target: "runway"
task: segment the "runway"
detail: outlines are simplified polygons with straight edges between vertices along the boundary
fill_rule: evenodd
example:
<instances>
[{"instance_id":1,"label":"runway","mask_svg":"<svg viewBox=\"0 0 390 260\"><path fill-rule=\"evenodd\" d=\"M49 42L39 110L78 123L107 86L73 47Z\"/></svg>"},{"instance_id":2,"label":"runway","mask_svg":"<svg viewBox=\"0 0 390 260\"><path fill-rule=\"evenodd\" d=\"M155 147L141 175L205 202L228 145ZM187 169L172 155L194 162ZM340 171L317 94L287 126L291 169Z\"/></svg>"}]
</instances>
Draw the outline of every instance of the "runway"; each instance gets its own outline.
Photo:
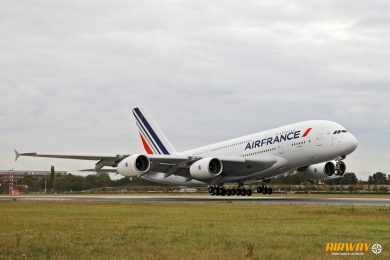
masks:
<instances>
[{"instance_id":1,"label":"runway","mask_svg":"<svg viewBox=\"0 0 390 260\"><path fill-rule=\"evenodd\" d=\"M390 206L390 195L389 198L358 197L343 197L341 194L339 197L331 196L306 196L282 195L264 196L242 197L234 197L212 196L199 194L193 195L168 195L160 194L158 195L33 195L11 196L0 196L0 201L55 201L59 202L63 201L84 202L110 202L133 203L198 203L217 202L240 203L267 204L307 205L358 205L381 206Z\"/></svg>"}]
</instances>

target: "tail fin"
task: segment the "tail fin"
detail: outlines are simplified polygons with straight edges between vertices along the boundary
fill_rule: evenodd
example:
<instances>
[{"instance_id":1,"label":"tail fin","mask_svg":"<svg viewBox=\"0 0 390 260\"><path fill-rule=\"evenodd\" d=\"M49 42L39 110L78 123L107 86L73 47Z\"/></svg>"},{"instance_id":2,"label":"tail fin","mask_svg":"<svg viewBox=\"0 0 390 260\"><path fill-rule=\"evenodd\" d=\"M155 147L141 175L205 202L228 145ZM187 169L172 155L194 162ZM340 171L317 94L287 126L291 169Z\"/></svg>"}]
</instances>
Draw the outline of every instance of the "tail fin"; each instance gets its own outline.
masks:
<instances>
[{"instance_id":1,"label":"tail fin","mask_svg":"<svg viewBox=\"0 0 390 260\"><path fill-rule=\"evenodd\" d=\"M171 154L177 152L173 146L154 122L148 117L147 118L145 114L139 107L135 107L132 111L134 117L138 128L141 141L146 153L151 154Z\"/></svg>"}]
</instances>

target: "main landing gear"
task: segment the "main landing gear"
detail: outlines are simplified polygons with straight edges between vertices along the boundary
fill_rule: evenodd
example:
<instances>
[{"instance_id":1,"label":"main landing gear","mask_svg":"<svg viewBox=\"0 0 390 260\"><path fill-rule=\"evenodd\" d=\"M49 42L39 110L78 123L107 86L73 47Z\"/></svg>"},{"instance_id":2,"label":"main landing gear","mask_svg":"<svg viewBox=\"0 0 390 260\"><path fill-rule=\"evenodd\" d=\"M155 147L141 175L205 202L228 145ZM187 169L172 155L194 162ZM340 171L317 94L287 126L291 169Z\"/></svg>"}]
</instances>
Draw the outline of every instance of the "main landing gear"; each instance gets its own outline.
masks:
<instances>
[{"instance_id":1,"label":"main landing gear","mask_svg":"<svg viewBox=\"0 0 390 260\"><path fill-rule=\"evenodd\" d=\"M208 187L208 191L210 195L217 196L251 196L252 194L252 190L238 187L239 188L231 188L233 189L226 188L222 186L217 186L213 185Z\"/></svg>"},{"instance_id":2,"label":"main landing gear","mask_svg":"<svg viewBox=\"0 0 390 260\"><path fill-rule=\"evenodd\" d=\"M260 185L262 186L257 187L256 191L258 192L256 193L261 193L265 195L267 195L265 194L271 195L273 191L271 186L264 185Z\"/></svg>"},{"instance_id":3,"label":"main landing gear","mask_svg":"<svg viewBox=\"0 0 390 260\"><path fill-rule=\"evenodd\" d=\"M250 188L245 188L240 186L236 188L225 188L224 186L212 185L208 187L208 191L210 195L215 196L251 196L252 194L252 189ZM257 193L261 193L265 195L271 195L273 191L271 186L263 185L256 187L256 189Z\"/></svg>"}]
</instances>

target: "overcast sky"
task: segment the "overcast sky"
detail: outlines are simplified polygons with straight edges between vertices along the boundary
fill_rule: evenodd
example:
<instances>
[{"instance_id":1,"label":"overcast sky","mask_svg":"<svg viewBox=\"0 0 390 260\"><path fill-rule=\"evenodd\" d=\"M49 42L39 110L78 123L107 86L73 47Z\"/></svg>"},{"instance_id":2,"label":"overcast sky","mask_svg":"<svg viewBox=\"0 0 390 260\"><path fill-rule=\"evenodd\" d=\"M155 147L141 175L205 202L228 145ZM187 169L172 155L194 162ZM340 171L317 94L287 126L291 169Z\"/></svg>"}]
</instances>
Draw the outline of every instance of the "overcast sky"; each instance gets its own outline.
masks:
<instances>
[{"instance_id":1,"label":"overcast sky","mask_svg":"<svg viewBox=\"0 0 390 260\"><path fill-rule=\"evenodd\" d=\"M289 0L283 1L169 1L31 0L2 0L0 12L0 169L48 169L53 161L42 159L21 159L15 164L13 150L42 152L106 154L131 153L140 149L134 123L130 115L131 106L141 105L152 115L178 150L182 150L302 120L313 119L326 119L339 122L356 135L360 142L358 150L347 159L348 167L362 177L378 170L390 172L390 1L338 1ZM90 167L92 163L54 161L58 169L77 169Z\"/></svg>"}]
</instances>

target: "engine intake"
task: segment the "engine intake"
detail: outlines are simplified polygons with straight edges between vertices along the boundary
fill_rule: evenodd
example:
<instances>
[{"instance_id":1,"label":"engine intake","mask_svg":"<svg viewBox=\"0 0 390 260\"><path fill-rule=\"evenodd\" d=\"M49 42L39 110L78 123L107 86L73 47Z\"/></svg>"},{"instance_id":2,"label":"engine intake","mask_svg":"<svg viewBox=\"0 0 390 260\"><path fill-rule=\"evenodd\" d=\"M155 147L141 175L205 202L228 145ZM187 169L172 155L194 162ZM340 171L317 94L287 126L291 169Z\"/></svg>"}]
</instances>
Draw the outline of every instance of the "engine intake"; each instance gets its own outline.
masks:
<instances>
[{"instance_id":1,"label":"engine intake","mask_svg":"<svg viewBox=\"0 0 390 260\"><path fill-rule=\"evenodd\" d=\"M142 172L146 171L150 167L150 163L148 159L145 155L140 155L136 158L135 163L135 167L138 171Z\"/></svg>"},{"instance_id":2,"label":"engine intake","mask_svg":"<svg viewBox=\"0 0 390 260\"><path fill-rule=\"evenodd\" d=\"M335 165L331 162L326 162L323 166L323 173L328 176L331 176L335 174L336 170L336 169ZM314 166L314 171L318 170L316 169L318 168ZM319 165L320 170L322 166L323 165Z\"/></svg>"}]
</instances>

